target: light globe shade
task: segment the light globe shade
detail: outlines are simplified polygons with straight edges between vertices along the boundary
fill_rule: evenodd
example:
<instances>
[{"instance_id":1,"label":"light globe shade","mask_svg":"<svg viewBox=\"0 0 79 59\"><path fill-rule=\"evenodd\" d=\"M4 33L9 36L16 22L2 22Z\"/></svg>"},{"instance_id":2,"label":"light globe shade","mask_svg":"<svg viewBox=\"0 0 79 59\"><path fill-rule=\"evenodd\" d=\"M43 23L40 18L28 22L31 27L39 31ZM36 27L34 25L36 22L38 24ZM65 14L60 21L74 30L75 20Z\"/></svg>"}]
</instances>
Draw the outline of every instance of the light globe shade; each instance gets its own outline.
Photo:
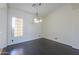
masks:
<instances>
[{"instance_id":1,"label":"light globe shade","mask_svg":"<svg viewBox=\"0 0 79 59\"><path fill-rule=\"evenodd\" d=\"M40 19L39 21L42 22L44 20Z\"/></svg>"},{"instance_id":2,"label":"light globe shade","mask_svg":"<svg viewBox=\"0 0 79 59\"><path fill-rule=\"evenodd\" d=\"M37 23L39 23L39 20L36 18L34 18L34 22Z\"/></svg>"}]
</instances>

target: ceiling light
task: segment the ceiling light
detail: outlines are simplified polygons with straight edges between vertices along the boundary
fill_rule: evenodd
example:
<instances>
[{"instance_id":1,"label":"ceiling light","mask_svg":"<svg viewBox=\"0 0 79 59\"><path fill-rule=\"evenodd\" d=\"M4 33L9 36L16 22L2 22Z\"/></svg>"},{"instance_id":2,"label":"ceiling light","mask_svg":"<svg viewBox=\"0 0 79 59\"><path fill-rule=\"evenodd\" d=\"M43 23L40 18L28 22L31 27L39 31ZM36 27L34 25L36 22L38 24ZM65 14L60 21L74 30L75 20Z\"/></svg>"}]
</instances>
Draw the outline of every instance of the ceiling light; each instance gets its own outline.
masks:
<instances>
[{"instance_id":1,"label":"ceiling light","mask_svg":"<svg viewBox=\"0 0 79 59\"><path fill-rule=\"evenodd\" d=\"M42 20L39 16L38 11L38 7L41 6L41 3L37 4L33 4L32 7L35 7L36 10L35 15L34 21L35 23L39 23L43 21Z\"/></svg>"}]
</instances>

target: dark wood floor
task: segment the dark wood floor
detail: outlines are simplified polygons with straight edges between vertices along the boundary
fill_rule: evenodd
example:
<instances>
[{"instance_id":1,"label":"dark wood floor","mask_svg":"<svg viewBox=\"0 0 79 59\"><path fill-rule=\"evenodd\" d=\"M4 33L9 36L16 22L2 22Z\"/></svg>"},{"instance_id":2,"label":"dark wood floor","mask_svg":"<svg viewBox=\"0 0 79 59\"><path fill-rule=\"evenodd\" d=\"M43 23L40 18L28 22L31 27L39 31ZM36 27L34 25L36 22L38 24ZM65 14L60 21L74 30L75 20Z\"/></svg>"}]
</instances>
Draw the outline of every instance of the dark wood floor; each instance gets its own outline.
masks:
<instances>
[{"instance_id":1,"label":"dark wood floor","mask_svg":"<svg viewBox=\"0 0 79 59\"><path fill-rule=\"evenodd\" d=\"M19 44L11 45L3 49L3 52L9 52L7 53L2 53L2 55L79 55L79 50L75 49L70 46L63 44L53 41L46 39L42 38L40 39L34 40L26 42L21 43Z\"/></svg>"}]
</instances>

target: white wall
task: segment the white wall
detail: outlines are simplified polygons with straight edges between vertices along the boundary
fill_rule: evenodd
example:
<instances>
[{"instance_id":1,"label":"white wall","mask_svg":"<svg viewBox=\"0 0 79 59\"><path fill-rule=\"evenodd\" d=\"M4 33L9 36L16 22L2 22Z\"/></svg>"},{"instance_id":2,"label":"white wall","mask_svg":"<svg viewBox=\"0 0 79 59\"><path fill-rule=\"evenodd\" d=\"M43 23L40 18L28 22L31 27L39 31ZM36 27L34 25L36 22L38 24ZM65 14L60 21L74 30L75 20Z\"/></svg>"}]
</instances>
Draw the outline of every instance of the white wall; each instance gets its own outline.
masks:
<instances>
[{"instance_id":1,"label":"white wall","mask_svg":"<svg viewBox=\"0 0 79 59\"><path fill-rule=\"evenodd\" d=\"M7 41L8 43L8 45L20 43L26 41L28 41L40 38L41 36L41 23L37 24L33 23L33 21L34 15L31 14L27 12L17 9L8 8L8 14L7 11L7 4L0 4L0 48L3 48L7 46ZM11 22L12 18L11 20L12 17L22 17L24 20L24 31L23 35L24 33L23 37L18 38L14 38L11 31ZM7 19L8 21L8 34L7 31ZM12 40L13 38L14 42L12 44ZM8 42L7 39L7 35L8 37ZM7 18L8 16L8 20Z\"/></svg>"},{"instance_id":2,"label":"white wall","mask_svg":"<svg viewBox=\"0 0 79 59\"><path fill-rule=\"evenodd\" d=\"M0 48L6 47L7 45L7 27L6 29L7 25L7 8L6 4L2 4L4 3L0 4Z\"/></svg>"},{"instance_id":3,"label":"white wall","mask_svg":"<svg viewBox=\"0 0 79 59\"><path fill-rule=\"evenodd\" d=\"M71 5L69 4L68 4L63 7L57 10L53 13L52 13L45 18L43 24L43 28L42 26L43 30L43 37L48 38L48 39L56 41L62 43L75 47L77 45L73 45L76 43L79 47L78 43L79 45L79 43L75 42L74 41L79 39L79 38L74 39L76 38L72 39L74 38L72 37L74 33L73 32L73 26L74 24L73 23L75 20L75 24L76 22L79 23L74 19L73 18L72 9ZM74 21L71 20L73 19L74 20ZM58 40L55 39L56 37L57 39ZM76 25L79 26L78 24ZM78 48L77 46L76 48ZM78 19L77 18L77 20L78 20ZM78 31L79 31L79 30L78 29ZM77 34L78 36L78 33Z\"/></svg>"},{"instance_id":4,"label":"white wall","mask_svg":"<svg viewBox=\"0 0 79 59\"><path fill-rule=\"evenodd\" d=\"M28 41L40 38L39 35L41 35L41 24L40 23L38 24L33 23L34 15L31 15L31 14L24 11L22 11L18 9L9 8L8 11L8 15L9 21L8 19L9 23L8 21L9 25L9 32L8 30L9 34L8 32L9 36L8 35L9 38L8 43L9 45L12 44L20 43L26 41ZM18 38L14 38L12 34L11 33L11 22L12 18L11 20L12 17L22 17L24 20L24 32L23 37ZM12 40L13 38L14 42L12 43L11 39Z\"/></svg>"},{"instance_id":5,"label":"white wall","mask_svg":"<svg viewBox=\"0 0 79 59\"><path fill-rule=\"evenodd\" d=\"M78 49L79 49L79 8L77 9L72 9L72 24L73 22L72 26L73 34L72 36L73 40L73 44L74 42L73 47L74 47Z\"/></svg>"}]
</instances>

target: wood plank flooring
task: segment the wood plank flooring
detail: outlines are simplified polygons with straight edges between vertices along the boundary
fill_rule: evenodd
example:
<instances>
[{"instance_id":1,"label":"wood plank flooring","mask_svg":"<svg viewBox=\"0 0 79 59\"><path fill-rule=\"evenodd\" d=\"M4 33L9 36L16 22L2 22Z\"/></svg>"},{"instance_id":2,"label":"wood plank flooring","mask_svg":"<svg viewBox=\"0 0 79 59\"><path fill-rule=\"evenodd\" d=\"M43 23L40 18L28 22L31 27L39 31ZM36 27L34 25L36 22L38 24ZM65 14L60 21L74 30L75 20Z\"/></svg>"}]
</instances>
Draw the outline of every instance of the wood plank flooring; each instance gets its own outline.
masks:
<instances>
[{"instance_id":1,"label":"wood plank flooring","mask_svg":"<svg viewBox=\"0 0 79 59\"><path fill-rule=\"evenodd\" d=\"M7 53L2 53L2 55L79 55L79 50L75 49L70 46L63 44L53 41L47 39L41 38L39 39L38 39L30 41L17 44L13 45L11 45L3 49L3 52L9 52Z\"/></svg>"}]
</instances>

